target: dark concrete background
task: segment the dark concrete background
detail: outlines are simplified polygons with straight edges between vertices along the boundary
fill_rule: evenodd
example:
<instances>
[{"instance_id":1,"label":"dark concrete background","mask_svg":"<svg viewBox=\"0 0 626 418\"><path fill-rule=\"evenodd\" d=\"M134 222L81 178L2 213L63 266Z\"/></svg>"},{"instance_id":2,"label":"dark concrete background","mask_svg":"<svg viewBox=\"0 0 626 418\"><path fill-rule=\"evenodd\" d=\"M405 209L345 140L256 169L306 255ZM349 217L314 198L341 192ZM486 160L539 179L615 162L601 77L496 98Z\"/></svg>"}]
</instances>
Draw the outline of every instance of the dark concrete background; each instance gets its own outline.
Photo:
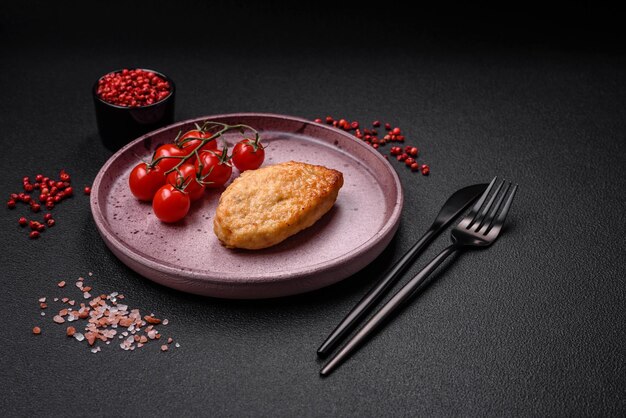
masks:
<instances>
[{"instance_id":1,"label":"dark concrete background","mask_svg":"<svg viewBox=\"0 0 626 418\"><path fill-rule=\"evenodd\" d=\"M3 291L0 295L0 406L6 415L111 415L452 416L617 416L626 414L626 310L624 214L626 105L626 63L615 11L585 6L564 10L528 5L481 9L449 5L418 7L418 14L386 1L373 10L326 3L291 5L273 1L260 6L240 2L124 4L27 2L0 5L0 144L0 194L16 191L23 176L69 170L78 189L90 183L111 153L98 139L90 93L92 82L114 68L142 66L169 73L177 82L177 120L219 113L251 111L289 114L314 119L328 114L367 122L378 118L402 126L432 168L431 177L415 175L396 164L407 197L401 227L392 244L368 269L332 287L296 297L262 301L230 301L196 297L155 285L124 266L108 251L95 229L86 196L78 194L54 211L58 225L38 241L28 240L16 220L24 211L0 210ZM426 291L330 378L321 379L315 349L383 271L421 235L447 197L461 186L490 180L496 174L521 184L505 234L490 250L465 254L446 264ZM181 349L161 354L155 345L129 354L109 345L97 354L61 334L49 317L39 318L38 296L61 294L55 283L73 279L92 270L98 292L121 291L130 305L169 318L168 333L181 343ZM441 236L410 270L413 274L448 242L447 233ZM43 323L44 333L34 338L30 328Z\"/></svg>"}]
</instances>

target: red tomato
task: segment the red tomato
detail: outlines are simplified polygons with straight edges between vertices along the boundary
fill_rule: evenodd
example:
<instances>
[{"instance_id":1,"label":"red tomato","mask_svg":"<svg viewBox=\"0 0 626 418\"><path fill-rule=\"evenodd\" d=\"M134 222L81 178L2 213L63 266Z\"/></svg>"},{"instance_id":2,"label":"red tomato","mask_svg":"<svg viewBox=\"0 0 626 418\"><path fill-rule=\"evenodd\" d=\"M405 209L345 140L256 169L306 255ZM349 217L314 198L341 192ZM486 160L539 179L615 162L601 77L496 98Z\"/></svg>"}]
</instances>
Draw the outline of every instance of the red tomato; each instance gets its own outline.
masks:
<instances>
[{"instance_id":1,"label":"red tomato","mask_svg":"<svg viewBox=\"0 0 626 418\"><path fill-rule=\"evenodd\" d=\"M181 157L186 155L184 149L179 147L176 144L170 143L159 146L156 151L154 158L155 160L162 157ZM171 169L181 162L181 158L162 158L157 165L160 167L163 173Z\"/></svg>"},{"instance_id":2,"label":"red tomato","mask_svg":"<svg viewBox=\"0 0 626 418\"><path fill-rule=\"evenodd\" d=\"M170 223L179 221L186 216L190 208L190 198L188 194L179 190L170 184L166 184L157 190L152 202L153 210L158 219L164 222Z\"/></svg>"},{"instance_id":3,"label":"red tomato","mask_svg":"<svg viewBox=\"0 0 626 418\"><path fill-rule=\"evenodd\" d=\"M200 143L202 139L210 138L213 134L208 132L204 132L199 130L190 130L181 136L178 140L178 142L182 148L186 151L186 155L190 154ZM198 152L202 150L217 150L217 140L213 139L205 144ZM187 139L189 138L201 138L199 139Z\"/></svg>"},{"instance_id":4,"label":"red tomato","mask_svg":"<svg viewBox=\"0 0 626 418\"><path fill-rule=\"evenodd\" d=\"M232 167L228 161L228 157L224 156L222 151L209 152L205 151L205 152L200 153L200 159L194 163L197 169L202 162L202 169L201 176L205 182L211 182L205 187L216 188L221 187L230 179L232 172Z\"/></svg>"},{"instance_id":5,"label":"red tomato","mask_svg":"<svg viewBox=\"0 0 626 418\"><path fill-rule=\"evenodd\" d=\"M265 154L264 148L260 142L257 142L253 139L244 139L237 143L233 149L232 160L235 166L242 172L248 170L253 170L259 168L262 164L264 160Z\"/></svg>"},{"instance_id":6,"label":"red tomato","mask_svg":"<svg viewBox=\"0 0 626 418\"><path fill-rule=\"evenodd\" d=\"M189 194L191 201L195 201L199 199L203 196L205 190L205 186L197 181L197 170L194 164L187 162L179 167L181 179L178 172L174 171L167 175L167 183L176 186L180 186L184 183L188 183L184 190Z\"/></svg>"},{"instance_id":7,"label":"red tomato","mask_svg":"<svg viewBox=\"0 0 626 418\"><path fill-rule=\"evenodd\" d=\"M162 170L158 165L153 168L149 168L147 164L143 162L134 167L129 177L129 186L132 194L140 200L147 201L151 201L154 195L159 188L165 184L165 177Z\"/></svg>"}]
</instances>

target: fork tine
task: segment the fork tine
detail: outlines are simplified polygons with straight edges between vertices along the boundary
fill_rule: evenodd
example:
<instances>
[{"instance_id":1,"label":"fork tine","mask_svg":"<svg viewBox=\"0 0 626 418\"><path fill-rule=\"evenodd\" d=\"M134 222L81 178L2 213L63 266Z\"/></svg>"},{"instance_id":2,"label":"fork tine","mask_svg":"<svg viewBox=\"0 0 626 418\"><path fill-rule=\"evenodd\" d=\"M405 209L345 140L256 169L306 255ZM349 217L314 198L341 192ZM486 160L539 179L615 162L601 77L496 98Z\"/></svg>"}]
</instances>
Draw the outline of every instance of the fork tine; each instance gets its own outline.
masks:
<instances>
[{"instance_id":1,"label":"fork tine","mask_svg":"<svg viewBox=\"0 0 626 418\"><path fill-rule=\"evenodd\" d=\"M512 189L506 201L502 210L498 216L493 223L493 225L490 225L487 230L486 233L490 232L492 228L498 227L498 228L502 227L504 223L512 202L517 190L518 186L519 185L515 184Z\"/></svg>"},{"instance_id":2,"label":"fork tine","mask_svg":"<svg viewBox=\"0 0 626 418\"><path fill-rule=\"evenodd\" d=\"M486 233L486 230L488 230L493 222L493 221L501 206L503 201L511 187L512 183L504 181L503 182L493 196L492 201L500 191L500 190L505 183L507 183L507 186L503 193L500 194L496 203L492 205L488 214L481 222L478 228L476 228L476 232L482 231L482 233Z\"/></svg>"},{"instance_id":3,"label":"fork tine","mask_svg":"<svg viewBox=\"0 0 626 418\"><path fill-rule=\"evenodd\" d=\"M475 222L475 218L494 185L497 179L497 176L493 178L488 187L484 192L479 199L474 205L469 213L468 212L467 218L473 219L467 227L469 229L474 222Z\"/></svg>"},{"instance_id":4,"label":"fork tine","mask_svg":"<svg viewBox=\"0 0 626 418\"><path fill-rule=\"evenodd\" d=\"M479 214L475 217L474 222L479 224L474 231L478 231L483 225L487 214L492 207L495 200L506 181L502 180L490 198L486 205L485 204Z\"/></svg>"}]
</instances>

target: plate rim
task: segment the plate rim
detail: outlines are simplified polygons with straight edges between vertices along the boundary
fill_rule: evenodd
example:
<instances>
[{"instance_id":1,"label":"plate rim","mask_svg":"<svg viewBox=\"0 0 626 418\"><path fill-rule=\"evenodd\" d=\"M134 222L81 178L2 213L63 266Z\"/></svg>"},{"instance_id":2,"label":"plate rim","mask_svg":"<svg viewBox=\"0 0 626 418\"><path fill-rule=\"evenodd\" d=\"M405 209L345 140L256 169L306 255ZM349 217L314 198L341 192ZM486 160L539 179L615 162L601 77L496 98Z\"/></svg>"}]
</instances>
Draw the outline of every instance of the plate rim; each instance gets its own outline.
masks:
<instances>
[{"instance_id":1,"label":"plate rim","mask_svg":"<svg viewBox=\"0 0 626 418\"><path fill-rule=\"evenodd\" d=\"M230 286L236 285L232 279L237 277L237 283L248 285L274 284L300 277L305 277L313 272L322 274L327 271L332 271L351 259L367 253L376 245L387 236L393 237L399 225L404 202L404 195L399 176L382 154L364 143L356 140L352 135L340 129L299 117L272 113L244 112L237 112L202 116L176 122L148 133L131 141L113 154L100 169L92 185L92 190L90 202L91 211L99 233L107 246L115 245L117 252L113 251L116 256L118 251L133 261L163 275L176 277L180 275L180 269L156 262L143 256L116 236L114 231L109 228L109 224L99 207L98 196L102 180L110 167L119 157L136 144L167 130L205 120L217 120L227 118L247 117L276 118L315 126L319 128L331 130L357 145L365 149L383 162L393 181L396 192L396 199L392 212L383 225L371 239L351 251L331 260L301 269L275 273L270 276L266 273L253 277L242 278L241 275L219 273L219 278L216 273L212 275L197 270L185 269L186 280L193 278L205 285ZM320 264L324 264L324 268L319 268ZM140 274L149 279L155 279Z\"/></svg>"}]
</instances>

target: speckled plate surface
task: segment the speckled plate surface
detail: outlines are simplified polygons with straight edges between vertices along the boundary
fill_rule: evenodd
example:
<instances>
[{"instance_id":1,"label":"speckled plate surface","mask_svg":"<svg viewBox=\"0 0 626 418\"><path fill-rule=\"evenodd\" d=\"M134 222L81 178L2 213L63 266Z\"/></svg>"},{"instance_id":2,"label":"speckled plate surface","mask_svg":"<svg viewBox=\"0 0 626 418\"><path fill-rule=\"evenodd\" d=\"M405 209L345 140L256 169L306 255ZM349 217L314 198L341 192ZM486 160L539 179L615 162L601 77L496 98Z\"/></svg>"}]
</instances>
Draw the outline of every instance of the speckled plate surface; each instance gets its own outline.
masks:
<instances>
[{"instance_id":1,"label":"speckled plate surface","mask_svg":"<svg viewBox=\"0 0 626 418\"><path fill-rule=\"evenodd\" d=\"M302 293L329 285L356 273L378 256L391 240L398 227L403 203L402 189L397 175L389 163L376 151L343 131L298 118L271 114L230 114L204 117L177 123L146 135L130 143L113 155L101 169L94 182L91 195L91 207L96 225L105 243L120 260L143 276L166 286L187 292L215 297L247 299L277 297ZM334 207L313 226L270 248L257 251L233 250L222 247L213 232L213 218L219 197L223 189L209 191L203 200L194 203L187 218L176 224L163 224L153 215L151 204L140 202L133 197L128 188L128 175L140 159L148 160L158 145L172 141L180 130L192 129L194 121L215 120L231 124L245 123L260 131L267 148L265 165L292 160L321 165L341 171L344 176L344 183ZM226 136L225 140L233 145L240 137ZM234 169L233 178L239 174Z\"/></svg>"}]
</instances>

